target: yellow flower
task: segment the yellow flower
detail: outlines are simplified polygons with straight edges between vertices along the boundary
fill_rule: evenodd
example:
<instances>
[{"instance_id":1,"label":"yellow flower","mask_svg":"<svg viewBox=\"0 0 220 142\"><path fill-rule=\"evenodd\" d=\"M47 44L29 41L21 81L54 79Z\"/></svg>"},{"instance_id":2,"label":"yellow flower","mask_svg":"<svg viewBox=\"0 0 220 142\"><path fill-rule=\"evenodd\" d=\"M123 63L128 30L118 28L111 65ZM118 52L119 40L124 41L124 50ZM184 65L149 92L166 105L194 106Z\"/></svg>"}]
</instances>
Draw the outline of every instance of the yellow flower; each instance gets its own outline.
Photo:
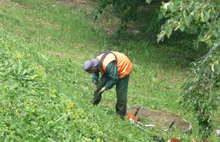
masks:
<instances>
[{"instance_id":1,"label":"yellow flower","mask_svg":"<svg viewBox=\"0 0 220 142\"><path fill-rule=\"evenodd\" d=\"M16 57L19 59L21 59L23 57L19 54L21 53L17 53Z\"/></svg>"}]
</instances>

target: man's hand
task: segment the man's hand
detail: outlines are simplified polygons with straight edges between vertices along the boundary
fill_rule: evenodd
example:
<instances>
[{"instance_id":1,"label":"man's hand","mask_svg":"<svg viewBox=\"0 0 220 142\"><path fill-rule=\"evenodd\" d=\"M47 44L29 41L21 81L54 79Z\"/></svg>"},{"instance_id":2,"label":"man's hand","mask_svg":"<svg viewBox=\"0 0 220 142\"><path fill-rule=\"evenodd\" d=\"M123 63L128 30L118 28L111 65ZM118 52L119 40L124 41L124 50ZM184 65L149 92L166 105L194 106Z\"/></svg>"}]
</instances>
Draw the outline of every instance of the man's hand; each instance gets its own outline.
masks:
<instances>
[{"instance_id":1,"label":"man's hand","mask_svg":"<svg viewBox=\"0 0 220 142\"><path fill-rule=\"evenodd\" d=\"M98 90L97 89L97 81L94 81L93 83L94 91Z\"/></svg>"},{"instance_id":2,"label":"man's hand","mask_svg":"<svg viewBox=\"0 0 220 142\"><path fill-rule=\"evenodd\" d=\"M97 93L99 94L104 92L105 90L105 86Z\"/></svg>"}]
</instances>

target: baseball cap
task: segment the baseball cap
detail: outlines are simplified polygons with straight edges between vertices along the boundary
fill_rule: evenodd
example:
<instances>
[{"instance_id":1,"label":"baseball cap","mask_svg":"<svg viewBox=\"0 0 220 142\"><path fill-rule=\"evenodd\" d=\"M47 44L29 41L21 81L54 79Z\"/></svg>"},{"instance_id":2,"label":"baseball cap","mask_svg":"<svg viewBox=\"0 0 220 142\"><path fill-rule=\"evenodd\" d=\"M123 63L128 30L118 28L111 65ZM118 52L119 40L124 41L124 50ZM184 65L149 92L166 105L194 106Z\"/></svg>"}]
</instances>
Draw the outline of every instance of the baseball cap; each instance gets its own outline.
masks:
<instances>
[{"instance_id":1,"label":"baseball cap","mask_svg":"<svg viewBox=\"0 0 220 142\"><path fill-rule=\"evenodd\" d=\"M98 65L99 61L96 57L95 59L91 60L88 60L84 63L83 68L84 70L88 72L88 71L92 70L92 68Z\"/></svg>"}]
</instances>

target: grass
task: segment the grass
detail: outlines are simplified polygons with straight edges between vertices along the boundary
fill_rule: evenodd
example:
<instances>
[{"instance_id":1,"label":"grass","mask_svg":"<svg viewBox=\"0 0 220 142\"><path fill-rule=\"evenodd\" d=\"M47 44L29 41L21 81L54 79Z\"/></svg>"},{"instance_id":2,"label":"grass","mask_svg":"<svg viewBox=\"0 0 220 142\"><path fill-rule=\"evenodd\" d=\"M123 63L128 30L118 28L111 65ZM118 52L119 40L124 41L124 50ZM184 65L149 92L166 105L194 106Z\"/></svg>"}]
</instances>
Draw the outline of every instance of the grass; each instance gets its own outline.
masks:
<instances>
[{"instance_id":1,"label":"grass","mask_svg":"<svg viewBox=\"0 0 220 142\"><path fill-rule=\"evenodd\" d=\"M0 90L1 103L0 140L11 141L152 141L151 135L134 127L127 121L123 121L116 116L114 106L116 101L115 88L104 93L101 103L97 107L90 104L93 94L93 90L91 80L91 76L83 71L82 66L85 61L92 58L98 53L105 50L113 50L124 52L131 60L134 66L130 78L128 94L128 107L135 107L138 105L148 108L160 111L171 112L184 118L191 121L195 130L192 135L186 135L172 131L169 135L169 139L173 137L182 138L191 138L198 139L196 133L198 126L194 121L191 113L182 111L179 105L181 90L181 84L186 76L187 68L180 67L175 59L169 59L169 53L162 49L157 47L154 42L144 40L138 41L133 40L127 41L111 39L103 29L92 24L84 12L75 7L64 7L54 0L41 1L29 0L12 0L3 2L0 7L0 45L1 49L0 68ZM165 138L167 137L166 133L159 133ZM153 128L152 133L159 134ZM213 136L210 138L217 141L216 137Z\"/></svg>"}]
</instances>

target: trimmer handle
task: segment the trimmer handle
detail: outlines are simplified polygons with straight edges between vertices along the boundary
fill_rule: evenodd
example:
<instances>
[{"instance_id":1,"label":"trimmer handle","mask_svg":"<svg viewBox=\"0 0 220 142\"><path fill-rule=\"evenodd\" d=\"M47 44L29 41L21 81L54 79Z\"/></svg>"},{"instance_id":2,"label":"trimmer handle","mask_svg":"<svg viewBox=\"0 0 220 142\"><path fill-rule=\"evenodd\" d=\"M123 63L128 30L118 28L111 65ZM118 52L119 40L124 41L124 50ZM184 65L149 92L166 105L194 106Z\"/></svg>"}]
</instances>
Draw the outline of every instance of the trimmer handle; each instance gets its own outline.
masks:
<instances>
[{"instance_id":1,"label":"trimmer handle","mask_svg":"<svg viewBox=\"0 0 220 142\"><path fill-rule=\"evenodd\" d=\"M134 119L135 118L140 108L140 106L138 106L134 115Z\"/></svg>"},{"instance_id":2,"label":"trimmer handle","mask_svg":"<svg viewBox=\"0 0 220 142\"><path fill-rule=\"evenodd\" d=\"M174 120L169 127L169 129L172 127L175 122L175 120Z\"/></svg>"}]
</instances>

